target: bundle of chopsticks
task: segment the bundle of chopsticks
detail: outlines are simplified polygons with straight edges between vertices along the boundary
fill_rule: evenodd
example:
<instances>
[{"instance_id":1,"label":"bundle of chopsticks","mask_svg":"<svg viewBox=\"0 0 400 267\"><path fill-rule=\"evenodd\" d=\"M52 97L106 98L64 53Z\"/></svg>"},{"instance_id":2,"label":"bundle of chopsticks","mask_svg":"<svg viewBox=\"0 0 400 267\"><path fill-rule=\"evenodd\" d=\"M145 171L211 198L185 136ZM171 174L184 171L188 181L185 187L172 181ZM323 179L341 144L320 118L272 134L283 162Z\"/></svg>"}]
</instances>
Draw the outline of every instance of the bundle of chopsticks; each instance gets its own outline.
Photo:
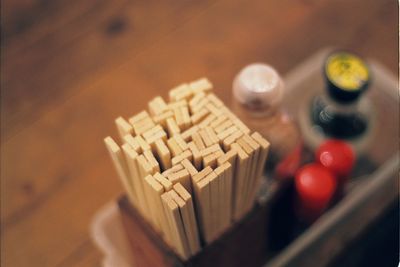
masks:
<instances>
[{"instance_id":1,"label":"bundle of chopsticks","mask_svg":"<svg viewBox=\"0 0 400 267\"><path fill-rule=\"evenodd\" d=\"M196 81L179 86L169 91L169 104L159 96L148 102L148 111L143 111L127 120L119 116L115 121L122 142L121 146L109 136L104 141L131 203L162 237L167 244L184 260L200 251L202 245L209 243L216 239L235 221L239 220L252 209L270 145L258 132L251 133L248 127L234 115L212 91L213 86L205 77Z\"/></svg>"}]
</instances>

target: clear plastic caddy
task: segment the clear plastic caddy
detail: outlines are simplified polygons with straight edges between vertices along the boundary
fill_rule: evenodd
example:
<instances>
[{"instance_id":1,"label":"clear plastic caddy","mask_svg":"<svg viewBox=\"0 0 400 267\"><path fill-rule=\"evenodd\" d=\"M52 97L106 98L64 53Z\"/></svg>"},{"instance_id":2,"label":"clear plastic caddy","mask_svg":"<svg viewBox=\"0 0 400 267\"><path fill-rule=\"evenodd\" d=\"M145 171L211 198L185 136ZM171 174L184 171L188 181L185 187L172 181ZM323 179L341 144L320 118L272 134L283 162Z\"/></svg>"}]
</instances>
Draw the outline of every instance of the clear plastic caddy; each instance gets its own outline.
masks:
<instances>
[{"instance_id":1,"label":"clear plastic caddy","mask_svg":"<svg viewBox=\"0 0 400 267\"><path fill-rule=\"evenodd\" d=\"M398 181L399 169L399 153L398 149L399 125L399 92L397 79L384 67L374 60L368 60L373 76L372 83L367 93L372 100L376 110L375 129L371 135L372 143L363 153L369 159L361 164L367 164L358 168L365 171L356 177L352 177L347 187L346 196L312 225L288 246L276 255L272 255L269 251L265 251L265 266L270 267L297 266L325 266L336 256L378 216L399 197ZM91 225L91 232L92 238L97 246L104 253L103 266L135 266L131 247L121 220L121 216L116 200L107 205L96 214ZM332 49L323 49L292 70L284 78L287 90L284 100L285 109L299 121L304 114L304 109L315 94L324 89L324 83L322 75L322 68L325 58ZM266 228L264 216L258 216L257 212L266 212L270 201L274 198L277 186L272 184L260 198L259 208L253 216L254 231Z\"/></svg>"}]
</instances>

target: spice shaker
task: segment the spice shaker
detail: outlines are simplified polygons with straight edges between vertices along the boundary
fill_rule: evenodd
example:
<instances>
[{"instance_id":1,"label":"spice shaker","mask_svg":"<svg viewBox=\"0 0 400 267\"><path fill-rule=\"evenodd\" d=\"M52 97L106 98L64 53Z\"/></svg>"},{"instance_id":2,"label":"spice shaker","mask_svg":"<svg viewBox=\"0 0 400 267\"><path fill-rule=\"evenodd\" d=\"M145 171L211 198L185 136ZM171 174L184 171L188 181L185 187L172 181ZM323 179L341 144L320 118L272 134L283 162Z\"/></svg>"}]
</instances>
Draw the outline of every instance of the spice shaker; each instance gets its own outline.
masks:
<instances>
[{"instance_id":1,"label":"spice shaker","mask_svg":"<svg viewBox=\"0 0 400 267\"><path fill-rule=\"evenodd\" d=\"M263 135L271 144L269 159L267 162L267 173L285 177L292 176L298 167L300 162L300 154L301 138L297 126L292 119L281 107L282 98L284 94L284 83L278 72L272 66L262 63L255 63L247 66L240 71L233 81L233 101L231 107L238 117L246 123L252 130L257 131ZM279 173L274 173L275 170L279 170Z\"/></svg>"}]
</instances>

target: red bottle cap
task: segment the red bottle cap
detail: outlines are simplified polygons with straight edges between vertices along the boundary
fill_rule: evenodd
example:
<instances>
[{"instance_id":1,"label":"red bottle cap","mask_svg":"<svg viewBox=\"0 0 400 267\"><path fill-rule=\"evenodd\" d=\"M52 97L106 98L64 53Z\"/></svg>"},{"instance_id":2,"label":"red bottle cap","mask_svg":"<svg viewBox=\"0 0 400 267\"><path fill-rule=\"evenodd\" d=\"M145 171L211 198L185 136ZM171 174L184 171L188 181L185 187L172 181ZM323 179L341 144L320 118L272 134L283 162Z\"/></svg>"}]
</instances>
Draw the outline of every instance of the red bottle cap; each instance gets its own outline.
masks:
<instances>
[{"instance_id":1,"label":"red bottle cap","mask_svg":"<svg viewBox=\"0 0 400 267\"><path fill-rule=\"evenodd\" d=\"M345 142L340 140L330 139L320 145L315 154L316 161L330 170L341 180L349 175L354 166L355 160L355 155L350 145Z\"/></svg>"},{"instance_id":2,"label":"red bottle cap","mask_svg":"<svg viewBox=\"0 0 400 267\"><path fill-rule=\"evenodd\" d=\"M329 204L333 197L337 186L336 178L331 171L322 165L315 163L311 163L300 168L295 175L295 187L298 194L299 202L299 214L308 220L312 220L318 217Z\"/></svg>"}]
</instances>

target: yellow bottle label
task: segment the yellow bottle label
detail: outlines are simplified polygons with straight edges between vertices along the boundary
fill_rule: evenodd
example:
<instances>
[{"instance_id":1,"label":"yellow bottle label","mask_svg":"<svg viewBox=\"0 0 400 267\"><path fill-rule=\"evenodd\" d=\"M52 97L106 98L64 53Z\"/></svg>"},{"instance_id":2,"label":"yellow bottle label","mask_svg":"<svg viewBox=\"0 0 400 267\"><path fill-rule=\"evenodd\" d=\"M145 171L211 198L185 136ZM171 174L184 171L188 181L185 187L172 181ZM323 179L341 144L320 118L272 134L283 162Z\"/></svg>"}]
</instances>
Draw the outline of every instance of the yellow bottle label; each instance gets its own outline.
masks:
<instances>
[{"instance_id":1,"label":"yellow bottle label","mask_svg":"<svg viewBox=\"0 0 400 267\"><path fill-rule=\"evenodd\" d=\"M363 60L356 56L352 54L342 52L334 54L328 58L325 69L326 74L329 80L335 85L340 88L344 90L350 91L354 91L359 90L364 83L369 80L369 71L366 65Z\"/></svg>"}]
</instances>

